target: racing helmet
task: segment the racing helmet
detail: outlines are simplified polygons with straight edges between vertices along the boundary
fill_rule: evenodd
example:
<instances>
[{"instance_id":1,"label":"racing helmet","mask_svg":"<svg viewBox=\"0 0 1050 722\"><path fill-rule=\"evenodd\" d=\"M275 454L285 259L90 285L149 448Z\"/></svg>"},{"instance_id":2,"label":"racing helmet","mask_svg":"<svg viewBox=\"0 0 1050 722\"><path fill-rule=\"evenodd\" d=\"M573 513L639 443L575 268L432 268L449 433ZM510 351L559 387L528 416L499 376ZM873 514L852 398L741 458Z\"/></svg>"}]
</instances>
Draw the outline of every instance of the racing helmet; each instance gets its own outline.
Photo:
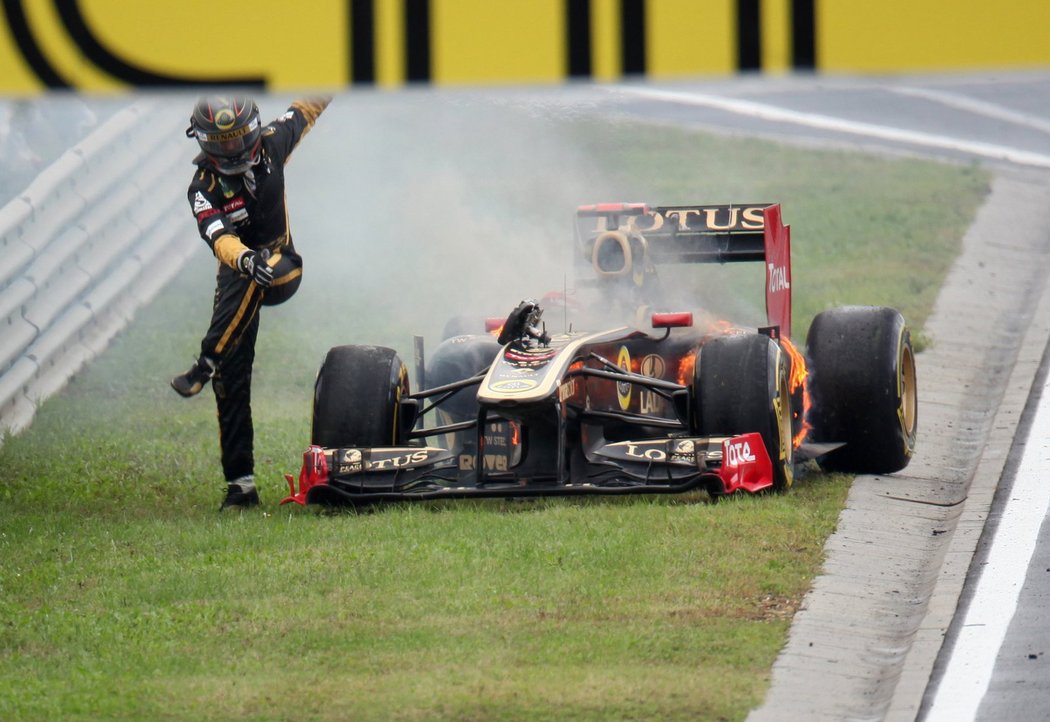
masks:
<instances>
[{"instance_id":1,"label":"racing helmet","mask_svg":"<svg viewBox=\"0 0 1050 722\"><path fill-rule=\"evenodd\" d=\"M187 137L195 137L203 152L203 157L198 160L208 161L221 174L234 175L246 172L260 160L262 129L258 107L252 98L245 96L206 96L200 98L194 108L186 133Z\"/></svg>"}]
</instances>

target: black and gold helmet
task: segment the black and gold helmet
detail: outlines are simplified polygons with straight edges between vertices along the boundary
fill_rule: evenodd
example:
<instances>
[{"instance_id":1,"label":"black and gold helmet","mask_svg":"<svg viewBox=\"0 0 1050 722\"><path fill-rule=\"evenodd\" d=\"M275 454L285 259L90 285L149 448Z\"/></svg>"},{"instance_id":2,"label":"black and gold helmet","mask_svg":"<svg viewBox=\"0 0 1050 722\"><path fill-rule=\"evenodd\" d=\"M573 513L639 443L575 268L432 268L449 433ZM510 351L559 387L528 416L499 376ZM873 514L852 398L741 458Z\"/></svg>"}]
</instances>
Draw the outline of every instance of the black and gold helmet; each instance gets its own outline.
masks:
<instances>
[{"instance_id":1,"label":"black and gold helmet","mask_svg":"<svg viewBox=\"0 0 1050 722\"><path fill-rule=\"evenodd\" d=\"M198 160L209 162L216 171L225 175L234 175L246 172L259 161L262 131L258 108L253 99L245 96L207 96L199 99L193 111L186 136L196 138L203 152L203 157Z\"/></svg>"}]
</instances>

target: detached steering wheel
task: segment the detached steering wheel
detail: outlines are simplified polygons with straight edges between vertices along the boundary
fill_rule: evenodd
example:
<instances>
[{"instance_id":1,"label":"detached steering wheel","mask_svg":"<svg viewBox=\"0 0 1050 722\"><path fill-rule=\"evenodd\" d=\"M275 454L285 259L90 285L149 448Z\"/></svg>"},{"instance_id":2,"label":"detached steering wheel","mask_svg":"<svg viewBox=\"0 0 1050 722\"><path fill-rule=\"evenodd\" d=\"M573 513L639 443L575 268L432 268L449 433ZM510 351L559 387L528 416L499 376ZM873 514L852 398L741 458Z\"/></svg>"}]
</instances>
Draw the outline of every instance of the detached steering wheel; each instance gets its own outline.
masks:
<instances>
[{"instance_id":1,"label":"detached steering wheel","mask_svg":"<svg viewBox=\"0 0 1050 722\"><path fill-rule=\"evenodd\" d=\"M550 342L550 337L539 328L540 318L542 314L542 308L533 300L523 300L508 316L497 339L498 344L503 345L515 340L528 339L534 339L545 345Z\"/></svg>"}]
</instances>

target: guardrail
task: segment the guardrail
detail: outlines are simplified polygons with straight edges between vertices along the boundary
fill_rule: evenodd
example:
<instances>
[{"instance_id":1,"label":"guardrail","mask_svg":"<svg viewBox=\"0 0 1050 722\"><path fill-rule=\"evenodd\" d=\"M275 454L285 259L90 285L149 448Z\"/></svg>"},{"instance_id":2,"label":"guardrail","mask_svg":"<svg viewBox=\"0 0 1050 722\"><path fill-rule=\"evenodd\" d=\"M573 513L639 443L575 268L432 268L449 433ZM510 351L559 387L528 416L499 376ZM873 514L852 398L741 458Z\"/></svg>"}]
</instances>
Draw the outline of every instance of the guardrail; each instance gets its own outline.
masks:
<instances>
[{"instance_id":1,"label":"guardrail","mask_svg":"<svg viewBox=\"0 0 1050 722\"><path fill-rule=\"evenodd\" d=\"M44 170L21 194L0 210L0 444L5 433L18 433L30 424L40 403L60 390L85 363L104 350L112 338L129 323L136 309L153 298L199 247L184 200L188 171L185 143L172 142L181 137L181 118L165 117L158 102L146 100L123 109Z\"/></svg>"}]
</instances>

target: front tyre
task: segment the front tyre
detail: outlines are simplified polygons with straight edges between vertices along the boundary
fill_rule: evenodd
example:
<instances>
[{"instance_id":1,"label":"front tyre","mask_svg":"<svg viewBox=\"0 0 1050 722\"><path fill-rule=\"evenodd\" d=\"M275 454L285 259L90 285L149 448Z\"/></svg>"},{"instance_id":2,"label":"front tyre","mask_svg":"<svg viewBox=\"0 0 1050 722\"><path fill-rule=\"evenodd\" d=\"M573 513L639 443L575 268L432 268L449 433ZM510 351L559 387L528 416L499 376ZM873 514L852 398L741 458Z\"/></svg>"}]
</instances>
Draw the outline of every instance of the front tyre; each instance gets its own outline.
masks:
<instances>
[{"instance_id":1,"label":"front tyre","mask_svg":"<svg viewBox=\"0 0 1050 722\"><path fill-rule=\"evenodd\" d=\"M890 307L850 306L826 310L815 318L807 336L807 347L810 364L809 386L812 404L809 416L812 440L818 442L845 442L843 446L817 460L824 470L874 474L891 473L906 467L914 452L917 430L917 392L915 359L908 328L902 315Z\"/></svg>"},{"instance_id":2,"label":"front tyre","mask_svg":"<svg viewBox=\"0 0 1050 722\"><path fill-rule=\"evenodd\" d=\"M318 373L315 384L311 438L314 444L327 448L395 446L403 443L403 433L399 426L399 411L401 399L409 393L407 369L395 351L384 347L347 345L330 349Z\"/></svg>"},{"instance_id":3,"label":"front tyre","mask_svg":"<svg viewBox=\"0 0 1050 722\"><path fill-rule=\"evenodd\" d=\"M766 336L758 334L742 334L719 337L701 346L694 369L694 391L698 433L705 436L731 436L755 432L761 435L773 467L773 489L781 492L790 487L794 477L794 457L792 441L791 402L788 380L788 359L778 344Z\"/></svg>"}]
</instances>

